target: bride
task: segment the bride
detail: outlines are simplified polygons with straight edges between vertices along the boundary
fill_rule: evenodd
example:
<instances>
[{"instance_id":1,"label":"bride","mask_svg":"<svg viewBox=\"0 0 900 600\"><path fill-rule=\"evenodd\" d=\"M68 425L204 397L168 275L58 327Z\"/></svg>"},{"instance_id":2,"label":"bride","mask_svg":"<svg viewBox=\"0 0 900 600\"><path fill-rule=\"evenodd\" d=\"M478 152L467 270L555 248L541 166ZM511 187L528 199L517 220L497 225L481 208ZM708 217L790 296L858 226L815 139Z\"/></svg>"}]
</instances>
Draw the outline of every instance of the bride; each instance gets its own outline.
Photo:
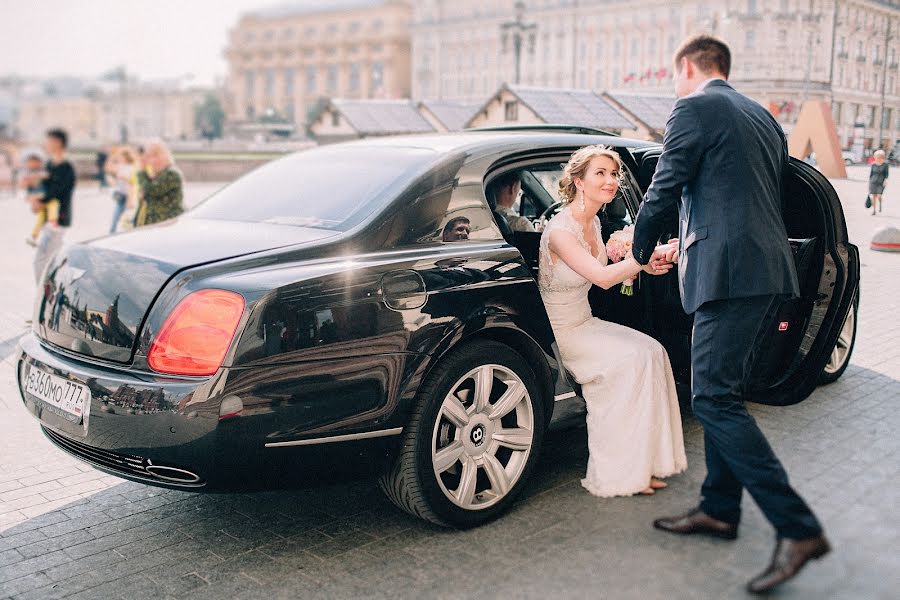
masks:
<instances>
[{"instance_id":1,"label":"bride","mask_svg":"<svg viewBox=\"0 0 900 600\"><path fill-rule=\"evenodd\" d=\"M594 495L606 497L653 493L667 485L659 479L684 471L687 467L678 401L672 371L666 351L656 340L638 331L593 317L587 295L592 284L608 289L643 272L658 276L671 270L674 251L660 247L645 268L630 257L609 265L596 213L617 194L622 164L618 154L603 146L587 146L575 152L566 165L559 187L563 209L545 226L540 243L539 287L564 364L581 386L586 401L589 456L587 473L581 484Z\"/></svg>"}]
</instances>

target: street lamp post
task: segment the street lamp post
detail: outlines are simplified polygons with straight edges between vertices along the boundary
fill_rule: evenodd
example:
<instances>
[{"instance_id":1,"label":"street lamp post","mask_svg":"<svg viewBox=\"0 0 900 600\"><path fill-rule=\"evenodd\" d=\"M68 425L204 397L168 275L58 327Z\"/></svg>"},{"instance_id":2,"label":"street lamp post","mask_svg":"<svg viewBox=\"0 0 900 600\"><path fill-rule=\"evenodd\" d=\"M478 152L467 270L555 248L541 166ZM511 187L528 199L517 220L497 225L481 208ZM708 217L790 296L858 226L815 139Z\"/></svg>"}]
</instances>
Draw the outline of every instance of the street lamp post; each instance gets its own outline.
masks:
<instances>
[{"instance_id":1,"label":"street lamp post","mask_svg":"<svg viewBox=\"0 0 900 600\"><path fill-rule=\"evenodd\" d=\"M893 39L891 35L891 18L887 16L887 24L885 34L884 55L882 59L884 66L882 74L879 122L879 130L877 141L877 147L881 148L883 142L883 138L885 119L886 87L888 64L888 46Z\"/></svg>"},{"instance_id":2,"label":"street lamp post","mask_svg":"<svg viewBox=\"0 0 900 600\"><path fill-rule=\"evenodd\" d=\"M515 62L515 83L519 85L521 76L521 56L523 41L527 42L529 53L533 53L535 44L535 31L537 26L534 22L525 22L525 3L521 0L515 3L515 20L507 22L501 24L503 47L503 51L506 52L509 37L512 36L513 47Z\"/></svg>"}]
</instances>

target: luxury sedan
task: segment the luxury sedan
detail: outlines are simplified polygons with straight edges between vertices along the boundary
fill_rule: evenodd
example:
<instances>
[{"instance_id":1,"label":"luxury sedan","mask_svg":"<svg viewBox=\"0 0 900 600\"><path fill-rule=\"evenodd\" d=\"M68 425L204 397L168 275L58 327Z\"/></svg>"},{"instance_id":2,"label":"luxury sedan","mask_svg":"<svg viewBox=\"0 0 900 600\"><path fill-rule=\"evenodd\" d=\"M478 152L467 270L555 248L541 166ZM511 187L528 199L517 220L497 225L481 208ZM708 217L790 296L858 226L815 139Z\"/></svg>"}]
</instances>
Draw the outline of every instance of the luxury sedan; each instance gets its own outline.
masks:
<instances>
[{"instance_id":1,"label":"luxury sedan","mask_svg":"<svg viewBox=\"0 0 900 600\"><path fill-rule=\"evenodd\" d=\"M22 400L50 441L101 470L135 481L182 490L223 491L258 485L277 486L294 477L314 478L369 459L385 493L402 509L438 524L469 528L501 515L527 484L549 423L584 406L577 387L562 367L536 283L539 232L514 232L495 207L496 183L514 173L522 185L516 211L539 227L559 209L554 190L568 156L580 146L601 143L615 148L627 166L619 195L601 214L604 238L633 222L662 147L576 127L542 126L366 140L317 148L277 160L236 181L176 220L67 247L47 266L35 306L32 331L21 339L17 363ZM854 342L860 266L857 248L849 243L840 201L829 182L805 163L792 161L786 183L783 214L801 280L801 297L785 302L755 369L753 400L783 406L804 400L818 384L835 380L847 366ZM590 297L594 315L649 333L667 348L679 383L688 384L691 317L682 311L676 273L638 280L633 296L593 288Z\"/></svg>"}]
</instances>

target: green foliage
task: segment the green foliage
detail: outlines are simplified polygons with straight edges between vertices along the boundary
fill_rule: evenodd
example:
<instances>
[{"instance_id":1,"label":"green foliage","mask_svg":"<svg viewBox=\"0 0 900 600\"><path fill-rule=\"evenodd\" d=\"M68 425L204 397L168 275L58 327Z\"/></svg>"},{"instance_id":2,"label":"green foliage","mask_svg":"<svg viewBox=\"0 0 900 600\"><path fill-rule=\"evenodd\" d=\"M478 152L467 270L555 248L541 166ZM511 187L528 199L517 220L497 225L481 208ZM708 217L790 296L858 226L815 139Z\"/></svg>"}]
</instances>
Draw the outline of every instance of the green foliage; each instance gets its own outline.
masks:
<instances>
[{"instance_id":1,"label":"green foliage","mask_svg":"<svg viewBox=\"0 0 900 600\"><path fill-rule=\"evenodd\" d=\"M195 111L195 126L200 132L203 137L210 140L222 137L225 115L222 105L218 97L211 93L207 94L202 104L196 106Z\"/></svg>"}]
</instances>

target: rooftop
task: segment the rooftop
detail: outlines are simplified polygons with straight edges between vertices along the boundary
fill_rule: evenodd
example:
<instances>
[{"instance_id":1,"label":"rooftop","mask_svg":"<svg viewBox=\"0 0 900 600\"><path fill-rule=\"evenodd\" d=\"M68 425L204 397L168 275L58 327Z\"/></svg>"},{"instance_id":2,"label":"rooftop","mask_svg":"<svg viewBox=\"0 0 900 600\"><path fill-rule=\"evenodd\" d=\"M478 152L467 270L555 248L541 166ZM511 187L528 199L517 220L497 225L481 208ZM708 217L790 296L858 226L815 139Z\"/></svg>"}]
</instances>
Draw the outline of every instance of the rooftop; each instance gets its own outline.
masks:
<instances>
[{"instance_id":1,"label":"rooftop","mask_svg":"<svg viewBox=\"0 0 900 600\"><path fill-rule=\"evenodd\" d=\"M332 104L346 119L360 135L388 135L393 134L433 132L434 128L428 122L417 110L415 105L410 100L346 100L334 99Z\"/></svg>"},{"instance_id":2,"label":"rooftop","mask_svg":"<svg viewBox=\"0 0 900 600\"><path fill-rule=\"evenodd\" d=\"M547 123L575 124L601 129L614 130L631 129L636 126L615 107L604 99L591 91L575 89L515 86L509 86L510 91Z\"/></svg>"},{"instance_id":3,"label":"rooftop","mask_svg":"<svg viewBox=\"0 0 900 600\"><path fill-rule=\"evenodd\" d=\"M266 19L273 19L287 17L337 12L354 9L378 7L386 4L389 0L305 0L301 2L289 2L246 13L250 16Z\"/></svg>"},{"instance_id":4,"label":"rooftop","mask_svg":"<svg viewBox=\"0 0 900 600\"><path fill-rule=\"evenodd\" d=\"M670 114L676 101L674 96L633 93L609 92L608 96L649 127L658 130L664 130Z\"/></svg>"}]
</instances>

